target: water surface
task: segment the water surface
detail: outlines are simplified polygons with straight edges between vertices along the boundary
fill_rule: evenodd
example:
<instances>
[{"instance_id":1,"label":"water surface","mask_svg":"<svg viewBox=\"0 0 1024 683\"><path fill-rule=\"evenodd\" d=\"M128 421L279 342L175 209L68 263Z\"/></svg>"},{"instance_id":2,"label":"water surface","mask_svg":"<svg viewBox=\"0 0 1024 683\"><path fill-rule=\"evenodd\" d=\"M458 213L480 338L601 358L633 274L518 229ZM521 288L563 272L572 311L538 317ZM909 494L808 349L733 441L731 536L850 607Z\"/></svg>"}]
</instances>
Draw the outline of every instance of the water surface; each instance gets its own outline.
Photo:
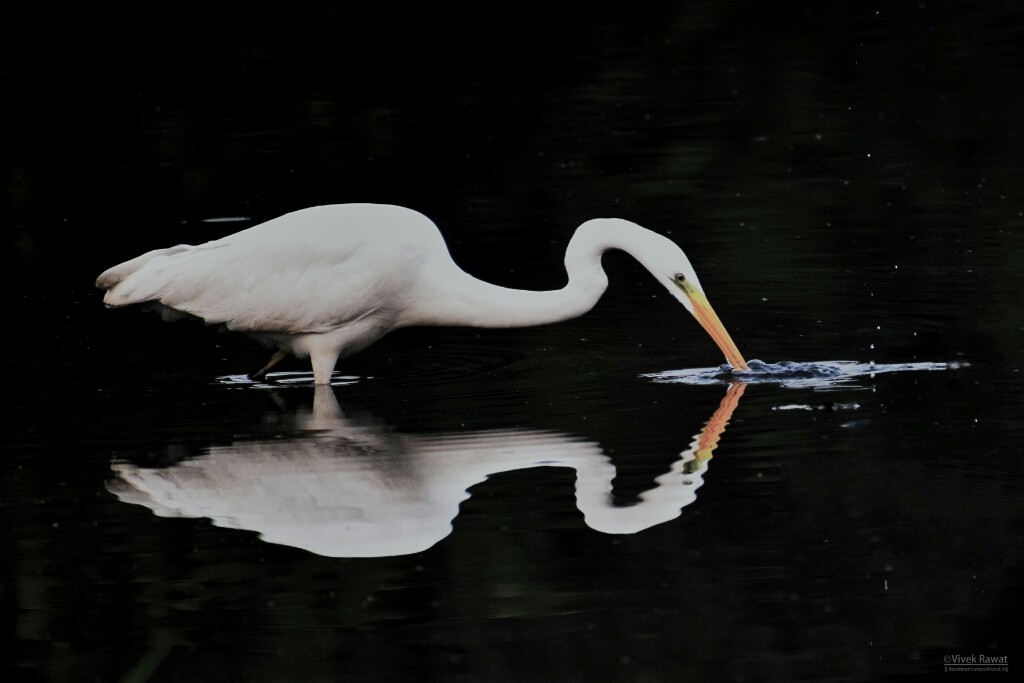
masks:
<instances>
[{"instance_id":1,"label":"water surface","mask_svg":"<svg viewBox=\"0 0 1024 683\"><path fill-rule=\"evenodd\" d=\"M776 384L784 387L826 390L842 386L855 386L882 374L895 372L936 371L956 369L966 366L964 362L945 363L925 362L880 364L872 362L843 361L809 362L783 361L776 363L768 363L755 359L748 362L749 370L743 371L736 370L727 364L714 368L702 368L664 371L642 375L656 382L701 385L741 382L745 384Z\"/></svg>"}]
</instances>

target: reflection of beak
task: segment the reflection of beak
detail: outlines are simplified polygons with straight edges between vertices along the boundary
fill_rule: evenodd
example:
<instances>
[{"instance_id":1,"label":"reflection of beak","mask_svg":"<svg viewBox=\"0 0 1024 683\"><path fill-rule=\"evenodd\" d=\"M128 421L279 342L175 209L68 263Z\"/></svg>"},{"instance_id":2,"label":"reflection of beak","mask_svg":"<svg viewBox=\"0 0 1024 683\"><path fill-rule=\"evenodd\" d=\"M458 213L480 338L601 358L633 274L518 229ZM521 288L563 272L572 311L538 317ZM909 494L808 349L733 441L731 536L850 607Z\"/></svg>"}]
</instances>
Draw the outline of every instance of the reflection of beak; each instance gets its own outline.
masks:
<instances>
[{"instance_id":1,"label":"reflection of beak","mask_svg":"<svg viewBox=\"0 0 1024 683\"><path fill-rule=\"evenodd\" d=\"M707 299L701 291L688 282L676 283L687 296L693 306L694 314L697 320L722 351L728 363L736 370L749 370L746 362Z\"/></svg>"},{"instance_id":2,"label":"reflection of beak","mask_svg":"<svg viewBox=\"0 0 1024 683\"><path fill-rule=\"evenodd\" d=\"M710 459L744 392L747 384L736 382L730 385L718 408L706 424L699 437L697 449L695 455L695 460L699 462Z\"/></svg>"}]
</instances>

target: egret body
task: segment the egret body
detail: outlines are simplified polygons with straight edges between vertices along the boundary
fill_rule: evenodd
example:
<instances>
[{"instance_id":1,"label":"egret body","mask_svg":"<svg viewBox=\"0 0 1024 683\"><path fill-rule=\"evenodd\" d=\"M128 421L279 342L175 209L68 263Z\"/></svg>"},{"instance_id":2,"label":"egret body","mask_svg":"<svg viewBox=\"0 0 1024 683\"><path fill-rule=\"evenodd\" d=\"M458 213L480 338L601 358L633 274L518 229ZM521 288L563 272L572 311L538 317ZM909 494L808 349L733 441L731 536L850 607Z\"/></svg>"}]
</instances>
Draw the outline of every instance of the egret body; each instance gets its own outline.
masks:
<instances>
[{"instance_id":1,"label":"egret body","mask_svg":"<svg viewBox=\"0 0 1024 683\"><path fill-rule=\"evenodd\" d=\"M703 326L735 369L747 369L745 361L706 298L690 262L680 248L669 239L622 219L597 219L584 222L571 237L565 256L568 284L554 291L526 291L500 287L472 277L455 264L437 227L425 216L404 207L369 204L346 204L303 209L205 244L154 250L105 271L97 280L97 287L107 290L103 301L109 308L154 301L170 314L185 314L250 335L280 349L261 374L287 353L311 359L316 384L328 384L337 359L358 352L392 330L410 326L462 326L502 328L542 325L581 316L594 306L609 284L600 257L609 249L622 249L638 260Z\"/></svg>"}]
</instances>

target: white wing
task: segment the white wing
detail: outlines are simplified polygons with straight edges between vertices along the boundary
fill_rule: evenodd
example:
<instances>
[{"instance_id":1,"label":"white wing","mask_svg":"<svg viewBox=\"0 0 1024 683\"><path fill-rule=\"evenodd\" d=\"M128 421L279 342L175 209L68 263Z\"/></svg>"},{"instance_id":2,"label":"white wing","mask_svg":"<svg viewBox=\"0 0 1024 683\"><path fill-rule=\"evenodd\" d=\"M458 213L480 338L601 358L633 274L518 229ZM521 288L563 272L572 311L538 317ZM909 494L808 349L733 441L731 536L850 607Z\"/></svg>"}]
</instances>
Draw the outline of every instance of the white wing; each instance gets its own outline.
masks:
<instances>
[{"instance_id":1,"label":"white wing","mask_svg":"<svg viewBox=\"0 0 1024 683\"><path fill-rule=\"evenodd\" d=\"M153 251L104 272L96 284L108 290L104 302L113 307L151 301L199 317L209 323L222 323L232 330L297 333L327 332L344 324L389 309L400 310L422 267L448 254L437 227L424 216L405 208L379 205L357 204L317 207L295 212L218 240L195 246L183 246Z\"/></svg>"}]
</instances>

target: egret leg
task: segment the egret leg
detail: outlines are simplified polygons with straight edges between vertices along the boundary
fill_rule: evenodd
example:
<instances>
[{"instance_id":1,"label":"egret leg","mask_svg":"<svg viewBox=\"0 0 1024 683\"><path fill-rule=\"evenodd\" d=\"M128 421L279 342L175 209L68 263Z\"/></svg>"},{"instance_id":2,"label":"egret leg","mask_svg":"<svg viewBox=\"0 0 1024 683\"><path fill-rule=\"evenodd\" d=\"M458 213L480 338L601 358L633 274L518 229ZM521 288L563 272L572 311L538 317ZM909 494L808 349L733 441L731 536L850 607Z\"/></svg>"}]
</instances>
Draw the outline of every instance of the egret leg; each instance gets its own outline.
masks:
<instances>
[{"instance_id":1,"label":"egret leg","mask_svg":"<svg viewBox=\"0 0 1024 683\"><path fill-rule=\"evenodd\" d=\"M287 356L287 353L283 350L277 350L265 366L255 372L250 374L248 378L255 380L261 380L266 377L267 372Z\"/></svg>"},{"instance_id":2,"label":"egret leg","mask_svg":"<svg viewBox=\"0 0 1024 683\"><path fill-rule=\"evenodd\" d=\"M330 383L330 379L336 363L339 354L335 351L321 351L313 350L310 355L314 376L314 381L316 385L326 385Z\"/></svg>"}]
</instances>

